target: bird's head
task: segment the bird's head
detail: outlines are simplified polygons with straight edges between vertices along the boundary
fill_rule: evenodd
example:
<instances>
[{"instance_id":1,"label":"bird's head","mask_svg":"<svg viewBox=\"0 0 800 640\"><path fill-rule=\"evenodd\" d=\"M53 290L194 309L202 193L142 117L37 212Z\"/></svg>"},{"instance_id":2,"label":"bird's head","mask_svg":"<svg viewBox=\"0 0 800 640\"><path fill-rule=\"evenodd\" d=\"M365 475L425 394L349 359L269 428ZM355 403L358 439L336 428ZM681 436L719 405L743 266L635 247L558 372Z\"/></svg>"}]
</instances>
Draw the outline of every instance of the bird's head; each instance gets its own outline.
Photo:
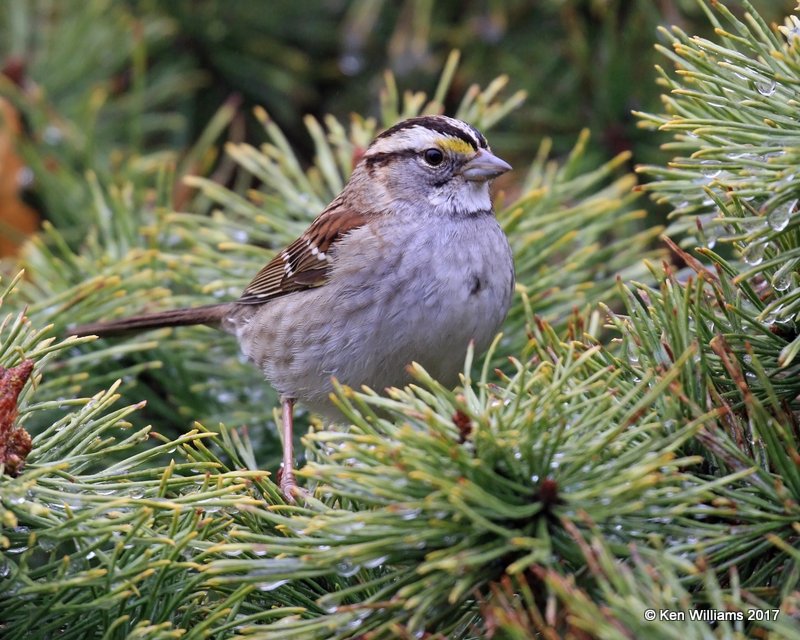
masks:
<instances>
[{"instance_id":1,"label":"bird's head","mask_svg":"<svg viewBox=\"0 0 800 640\"><path fill-rule=\"evenodd\" d=\"M434 215L460 215L467 216L490 212L492 208L489 191L489 181L511 169L510 165L491 153L485 137L477 129L462 121L444 116L422 116L402 121L377 136L365 153L354 174L370 185L373 198L393 203L393 207L430 212Z\"/></svg>"}]
</instances>

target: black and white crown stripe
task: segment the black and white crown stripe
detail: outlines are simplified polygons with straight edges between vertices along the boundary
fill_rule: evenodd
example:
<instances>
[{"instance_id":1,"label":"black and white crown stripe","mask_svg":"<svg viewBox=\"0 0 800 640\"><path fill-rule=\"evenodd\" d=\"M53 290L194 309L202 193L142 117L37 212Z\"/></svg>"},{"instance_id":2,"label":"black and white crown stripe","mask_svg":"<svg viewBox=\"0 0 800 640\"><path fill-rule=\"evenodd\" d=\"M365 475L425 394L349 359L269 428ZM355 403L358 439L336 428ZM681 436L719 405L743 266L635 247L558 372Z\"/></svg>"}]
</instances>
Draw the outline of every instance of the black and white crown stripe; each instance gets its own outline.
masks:
<instances>
[{"instance_id":1,"label":"black and white crown stripe","mask_svg":"<svg viewBox=\"0 0 800 640\"><path fill-rule=\"evenodd\" d=\"M378 135L365 154L367 159L371 156L379 156L389 153L395 154L416 151L433 146L444 136L460 140L466 143L475 151L489 148L485 137L476 129L467 123L451 118L443 116L421 116L406 120L397 124Z\"/></svg>"}]
</instances>

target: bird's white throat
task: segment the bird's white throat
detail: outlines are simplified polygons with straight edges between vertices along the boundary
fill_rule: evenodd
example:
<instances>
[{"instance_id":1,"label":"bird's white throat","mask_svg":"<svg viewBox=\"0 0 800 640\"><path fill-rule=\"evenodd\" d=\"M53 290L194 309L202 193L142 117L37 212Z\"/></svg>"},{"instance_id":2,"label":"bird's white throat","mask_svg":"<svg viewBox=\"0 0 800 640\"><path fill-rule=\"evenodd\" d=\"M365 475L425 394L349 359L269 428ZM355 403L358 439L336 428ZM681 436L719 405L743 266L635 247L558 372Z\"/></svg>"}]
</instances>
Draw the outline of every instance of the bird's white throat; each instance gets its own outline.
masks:
<instances>
[{"instance_id":1,"label":"bird's white throat","mask_svg":"<svg viewBox=\"0 0 800 640\"><path fill-rule=\"evenodd\" d=\"M488 182L466 182L457 188L447 188L433 190L428 197L429 204L435 209L437 214L453 214L468 215L492 209L490 194Z\"/></svg>"}]
</instances>

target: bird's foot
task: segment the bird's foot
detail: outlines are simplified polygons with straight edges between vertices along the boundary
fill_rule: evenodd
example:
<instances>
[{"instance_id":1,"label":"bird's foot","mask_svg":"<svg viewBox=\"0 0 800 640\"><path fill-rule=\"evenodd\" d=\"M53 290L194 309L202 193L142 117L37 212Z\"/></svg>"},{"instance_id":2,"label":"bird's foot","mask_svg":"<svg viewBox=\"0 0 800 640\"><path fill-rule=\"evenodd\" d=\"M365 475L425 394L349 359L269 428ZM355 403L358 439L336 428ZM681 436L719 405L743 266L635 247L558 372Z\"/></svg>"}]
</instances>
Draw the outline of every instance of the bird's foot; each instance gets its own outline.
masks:
<instances>
[{"instance_id":1,"label":"bird's foot","mask_svg":"<svg viewBox=\"0 0 800 640\"><path fill-rule=\"evenodd\" d=\"M293 470L282 468L279 472L279 487L288 504L297 504L298 500L303 501L311 494L305 489L297 485Z\"/></svg>"}]
</instances>

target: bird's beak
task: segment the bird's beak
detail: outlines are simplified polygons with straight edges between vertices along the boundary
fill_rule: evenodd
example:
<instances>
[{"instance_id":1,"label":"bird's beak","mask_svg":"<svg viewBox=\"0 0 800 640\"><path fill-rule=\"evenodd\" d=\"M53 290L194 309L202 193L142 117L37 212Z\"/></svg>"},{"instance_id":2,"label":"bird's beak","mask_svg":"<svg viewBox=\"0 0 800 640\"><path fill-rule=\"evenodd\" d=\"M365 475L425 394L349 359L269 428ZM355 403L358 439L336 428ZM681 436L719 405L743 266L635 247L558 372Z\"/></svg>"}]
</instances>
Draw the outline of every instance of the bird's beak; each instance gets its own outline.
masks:
<instances>
[{"instance_id":1,"label":"bird's beak","mask_svg":"<svg viewBox=\"0 0 800 640\"><path fill-rule=\"evenodd\" d=\"M460 172L466 181L472 181L481 182L490 180L512 169L511 165L484 149L479 149L475 156L466 163L462 168Z\"/></svg>"}]
</instances>

